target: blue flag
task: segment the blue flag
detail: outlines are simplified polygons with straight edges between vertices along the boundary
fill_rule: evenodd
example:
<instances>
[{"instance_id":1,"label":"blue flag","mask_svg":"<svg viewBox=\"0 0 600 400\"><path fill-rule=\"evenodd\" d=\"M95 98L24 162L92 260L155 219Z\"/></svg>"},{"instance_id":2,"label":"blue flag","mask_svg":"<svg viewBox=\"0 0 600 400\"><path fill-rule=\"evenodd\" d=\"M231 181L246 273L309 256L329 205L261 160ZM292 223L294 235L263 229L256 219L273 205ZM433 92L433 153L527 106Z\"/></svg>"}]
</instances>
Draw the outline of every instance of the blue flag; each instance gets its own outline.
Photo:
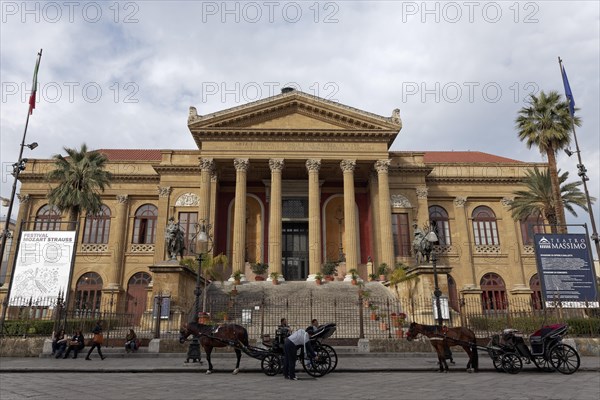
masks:
<instances>
[{"instance_id":1,"label":"blue flag","mask_svg":"<svg viewBox=\"0 0 600 400\"><path fill-rule=\"evenodd\" d=\"M570 109L571 116L573 116L575 111L575 103L574 99L569 83L567 76L566 71L562 65L561 63L561 70L565 93L569 106L569 111Z\"/></svg>"}]
</instances>

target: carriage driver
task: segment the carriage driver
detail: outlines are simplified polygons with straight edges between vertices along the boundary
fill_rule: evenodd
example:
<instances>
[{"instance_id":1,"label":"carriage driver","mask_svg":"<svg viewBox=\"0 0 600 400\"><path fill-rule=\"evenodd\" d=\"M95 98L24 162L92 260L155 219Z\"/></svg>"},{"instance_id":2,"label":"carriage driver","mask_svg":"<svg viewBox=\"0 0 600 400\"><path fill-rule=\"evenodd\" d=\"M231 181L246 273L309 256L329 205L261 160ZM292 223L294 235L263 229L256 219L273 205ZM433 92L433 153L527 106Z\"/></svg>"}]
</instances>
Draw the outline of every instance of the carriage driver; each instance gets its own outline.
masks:
<instances>
[{"instance_id":1,"label":"carriage driver","mask_svg":"<svg viewBox=\"0 0 600 400\"><path fill-rule=\"evenodd\" d=\"M298 329L288 337L285 339L284 350L284 361L283 370L285 379L297 380L295 373L296 356L297 352L297 346L301 346L304 345L305 349L304 354L308 354L311 359L315 359L316 355L310 343L310 339L314 332L312 329L306 331L303 329Z\"/></svg>"}]
</instances>

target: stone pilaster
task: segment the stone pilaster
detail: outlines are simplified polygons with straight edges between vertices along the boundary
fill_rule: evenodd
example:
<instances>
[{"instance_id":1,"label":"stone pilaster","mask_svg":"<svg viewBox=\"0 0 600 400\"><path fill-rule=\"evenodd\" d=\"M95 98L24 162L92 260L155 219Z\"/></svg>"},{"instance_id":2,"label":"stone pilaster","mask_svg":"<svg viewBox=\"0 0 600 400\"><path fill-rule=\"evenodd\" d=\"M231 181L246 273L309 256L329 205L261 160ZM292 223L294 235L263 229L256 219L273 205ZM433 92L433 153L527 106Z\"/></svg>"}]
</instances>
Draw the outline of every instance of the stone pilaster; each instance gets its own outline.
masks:
<instances>
[{"instance_id":1,"label":"stone pilaster","mask_svg":"<svg viewBox=\"0 0 600 400\"><path fill-rule=\"evenodd\" d=\"M115 221L116 229L112 230L118 232L117 237L114 243L114 256L115 258L114 267L109 276L108 288L112 290L120 290L122 287L122 279L124 268L124 255L126 250L127 240L126 236L127 230L127 223L129 215L129 200L127 194L116 195L117 203Z\"/></svg>"},{"instance_id":2,"label":"stone pilaster","mask_svg":"<svg viewBox=\"0 0 600 400\"><path fill-rule=\"evenodd\" d=\"M390 159L384 159L376 161L375 166L378 175L379 209L379 233L381 245L381 258L378 263L385 263L392 268L395 264L395 257L393 243L392 223L390 199L389 180L388 170L391 163Z\"/></svg>"},{"instance_id":3,"label":"stone pilaster","mask_svg":"<svg viewBox=\"0 0 600 400\"><path fill-rule=\"evenodd\" d=\"M461 270L466 271L471 271L471 283L466 283L465 288L472 289L478 288L478 283L472 257L473 249L469 233L470 231L469 220L466 207L467 199L466 197L456 197L454 201L454 209L457 228L457 237L460 248L460 254L459 261Z\"/></svg>"},{"instance_id":4,"label":"stone pilaster","mask_svg":"<svg viewBox=\"0 0 600 400\"><path fill-rule=\"evenodd\" d=\"M320 231L321 227L320 210L320 197L319 174L321 163L321 159L310 159L306 161L306 167L308 171L309 201L309 274L315 274L320 271L321 263L321 238Z\"/></svg>"},{"instance_id":5,"label":"stone pilaster","mask_svg":"<svg viewBox=\"0 0 600 400\"><path fill-rule=\"evenodd\" d=\"M427 226L429 222L428 197L428 188L425 186L420 186L416 188L417 202L417 223L419 227Z\"/></svg>"},{"instance_id":6,"label":"stone pilaster","mask_svg":"<svg viewBox=\"0 0 600 400\"><path fill-rule=\"evenodd\" d=\"M243 272L245 269L245 252L246 230L246 213L247 171L249 167L249 159L236 158L234 161L234 166L236 170L236 184L235 193L234 216L233 244L232 259L232 272L239 270Z\"/></svg>"},{"instance_id":7,"label":"stone pilaster","mask_svg":"<svg viewBox=\"0 0 600 400\"><path fill-rule=\"evenodd\" d=\"M358 269L358 245L357 234L356 211L356 206L354 182L354 171L356 164L356 160L342 160L340 166L343 172L344 198L344 232L345 242L344 247L346 254L346 265L347 271L354 269Z\"/></svg>"},{"instance_id":8,"label":"stone pilaster","mask_svg":"<svg viewBox=\"0 0 600 400\"><path fill-rule=\"evenodd\" d=\"M170 195L172 191L172 188L167 186L157 186L159 198L158 203L158 216L156 228L154 257L155 263L163 261L167 258L165 251L165 229L169 217Z\"/></svg>"},{"instance_id":9,"label":"stone pilaster","mask_svg":"<svg viewBox=\"0 0 600 400\"><path fill-rule=\"evenodd\" d=\"M282 230L282 178L282 172L284 165L284 159L269 159L269 165L271 172L271 186L269 222L269 264L270 272L278 272L281 276L282 272L282 250L281 246Z\"/></svg>"}]
</instances>

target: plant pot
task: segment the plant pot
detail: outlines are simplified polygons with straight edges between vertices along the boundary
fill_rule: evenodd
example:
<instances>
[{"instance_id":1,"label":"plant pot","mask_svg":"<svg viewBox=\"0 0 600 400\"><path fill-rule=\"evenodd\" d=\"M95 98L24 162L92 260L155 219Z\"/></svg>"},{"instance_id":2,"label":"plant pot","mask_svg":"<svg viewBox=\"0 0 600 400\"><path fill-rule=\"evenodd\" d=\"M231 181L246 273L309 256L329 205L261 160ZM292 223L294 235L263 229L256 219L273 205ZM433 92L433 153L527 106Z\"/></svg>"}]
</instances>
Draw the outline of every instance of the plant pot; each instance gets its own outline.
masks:
<instances>
[{"instance_id":1,"label":"plant pot","mask_svg":"<svg viewBox=\"0 0 600 400\"><path fill-rule=\"evenodd\" d=\"M388 327L387 323L383 322L381 322L380 325L380 329L385 331L388 330Z\"/></svg>"},{"instance_id":2,"label":"plant pot","mask_svg":"<svg viewBox=\"0 0 600 400\"><path fill-rule=\"evenodd\" d=\"M325 280L328 281L334 281L335 278L333 276L329 275L327 276L325 276Z\"/></svg>"},{"instance_id":3,"label":"plant pot","mask_svg":"<svg viewBox=\"0 0 600 400\"><path fill-rule=\"evenodd\" d=\"M322 284L322 280L320 279L315 279L315 281L316 285L320 285Z\"/></svg>"},{"instance_id":4,"label":"plant pot","mask_svg":"<svg viewBox=\"0 0 600 400\"><path fill-rule=\"evenodd\" d=\"M377 314L373 312L370 315L370 320L374 321L377 320Z\"/></svg>"},{"instance_id":5,"label":"plant pot","mask_svg":"<svg viewBox=\"0 0 600 400\"><path fill-rule=\"evenodd\" d=\"M239 279L234 279L234 285L239 285L241 284L241 280Z\"/></svg>"},{"instance_id":6,"label":"plant pot","mask_svg":"<svg viewBox=\"0 0 600 400\"><path fill-rule=\"evenodd\" d=\"M274 285L278 285L279 283L278 279L272 279L273 286Z\"/></svg>"},{"instance_id":7,"label":"plant pot","mask_svg":"<svg viewBox=\"0 0 600 400\"><path fill-rule=\"evenodd\" d=\"M403 329L399 328L401 329L396 330L396 334L395 332L397 338L402 338L404 337L404 333Z\"/></svg>"},{"instance_id":8,"label":"plant pot","mask_svg":"<svg viewBox=\"0 0 600 400\"><path fill-rule=\"evenodd\" d=\"M386 281L386 276L384 275L379 275L379 281L383 281L382 282Z\"/></svg>"},{"instance_id":9,"label":"plant pot","mask_svg":"<svg viewBox=\"0 0 600 400\"><path fill-rule=\"evenodd\" d=\"M258 276L255 276L255 281L263 281L266 279L262 276L260 275L256 275Z\"/></svg>"},{"instance_id":10,"label":"plant pot","mask_svg":"<svg viewBox=\"0 0 600 400\"><path fill-rule=\"evenodd\" d=\"M359 282L355 279L352 279L351 282L351 284L356 286L358 283Z\"/></svg>"}]
</instances>

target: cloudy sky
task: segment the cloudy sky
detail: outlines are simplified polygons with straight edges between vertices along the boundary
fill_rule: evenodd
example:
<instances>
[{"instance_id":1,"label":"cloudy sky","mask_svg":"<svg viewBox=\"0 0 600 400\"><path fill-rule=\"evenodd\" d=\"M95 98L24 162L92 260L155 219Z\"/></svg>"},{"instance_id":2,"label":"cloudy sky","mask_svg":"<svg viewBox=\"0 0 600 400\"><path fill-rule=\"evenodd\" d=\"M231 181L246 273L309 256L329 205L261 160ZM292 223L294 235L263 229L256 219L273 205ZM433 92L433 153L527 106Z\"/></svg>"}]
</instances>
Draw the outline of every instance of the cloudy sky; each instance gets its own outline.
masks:
<instances>
[{"instance_id":1,"label":"cloudy sky","mask_svg":"<svg viewBox=\"0 0 600 400\"><path fill-rule=\"evenodd\" d=\"M36 54L43 47L37 106L30 120L26 142L40 143L34 151L25 150L25 157L46 158L62 151L63 146L77 147L84 142L91 148L133 148L188 149L196 147L186 127L189 105L195 105L201 115L275 95L286 86L388 117L399 107L404 126L391 150L476 150L525 161L543 161L541 154L519 142L513 121L529 94L552 90L564 93L557 57L563 58L583 125L577 132L584 163L589 172L591 194L599 199L600 124L599 119L600 6L597 1L458 2L364 1L308 1L206 2L192 1L46 2L1 1L0 78L2 86L0 158L2 173L0 196L9 198L12 184L11 165L16 161L23 132ZM558 165L575 179L577 159L560 153ZM573 222L590 222L580 214ZM600 213L597 204L593 210L597 221Z\"/></svg>"}]
</instances>

